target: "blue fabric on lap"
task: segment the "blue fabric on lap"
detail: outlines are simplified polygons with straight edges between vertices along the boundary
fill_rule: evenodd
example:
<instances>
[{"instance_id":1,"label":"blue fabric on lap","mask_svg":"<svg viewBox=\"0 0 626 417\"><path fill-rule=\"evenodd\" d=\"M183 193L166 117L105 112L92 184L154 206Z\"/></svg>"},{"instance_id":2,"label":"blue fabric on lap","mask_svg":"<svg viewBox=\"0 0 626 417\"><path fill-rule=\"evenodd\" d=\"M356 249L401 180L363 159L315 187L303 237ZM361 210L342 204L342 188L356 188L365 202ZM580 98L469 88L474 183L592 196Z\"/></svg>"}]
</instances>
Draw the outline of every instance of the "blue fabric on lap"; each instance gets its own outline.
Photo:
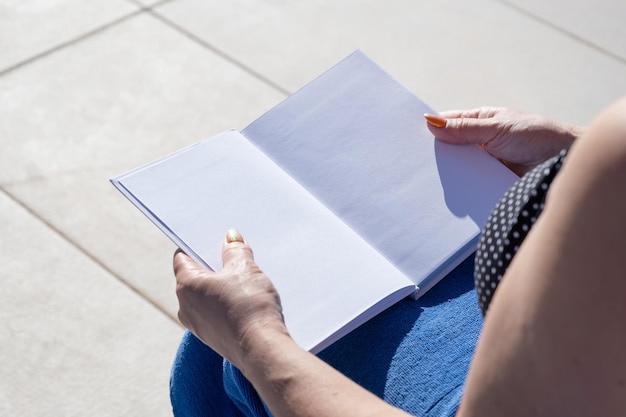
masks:
<instances>
[{"instance_id":1,"label":"blue fabric on lap","mask_svg":"<svg viewBox=\"0 0 626 417\"><path fill-rule=\"evenodd\" d=\"M404 300L370 321L320 353L319 357L364 387L391 404L418 416L454 416L461 398L465 379L482 324L482 318L473 287L473 256L464 262L419 300ZM172 400L175 416L268 416L264 406L255 391L236 368L226 361L222 364L217 355L191 335L186 334L175 362L171 384ZM176 410L184 408L183 404L196 407L193 414L181 414ZM204 372L213 373L211 377L199 374ZM187 371L187 367L194 367L194 371Z\"/></svg>"},{"instance_id":2,"label":"blue fabric on lap","mask_svg":"<svg viewBox=\"0 0 626 417\"><path fill-rule=\"evenodd\" d=\"M170 398L174 415L178 417L240 417L244 416L233 403L224 390L222 368L224 359L188 331L184 335L177 352L172 368L170 380Z\"/></svg>"},{"instance_id":3,"label":"blue fabric on lap","mask_svg":"<svg viewBox=\"0 0 626 417\"><path fill-rule=\"evenodd\" d=\"M482 317L473 288L473 258L462 264L419 300L404 300L322 352L319 356L359 384L392 404L418 416L451 416L455 414L462 394L465 379L482 324Z\"/></svg>"}]
</instances>

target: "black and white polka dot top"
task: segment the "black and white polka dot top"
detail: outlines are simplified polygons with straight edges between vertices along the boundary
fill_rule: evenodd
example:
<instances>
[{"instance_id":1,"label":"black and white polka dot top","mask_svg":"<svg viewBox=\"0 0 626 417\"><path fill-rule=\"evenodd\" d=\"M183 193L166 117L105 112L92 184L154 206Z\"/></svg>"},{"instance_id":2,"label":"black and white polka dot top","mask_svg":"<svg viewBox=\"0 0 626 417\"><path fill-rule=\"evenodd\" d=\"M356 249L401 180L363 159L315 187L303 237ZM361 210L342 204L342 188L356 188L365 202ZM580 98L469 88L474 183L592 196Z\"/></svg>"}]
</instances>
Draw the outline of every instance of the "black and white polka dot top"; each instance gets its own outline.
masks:
<instances>
[{"instance_id":1,"label":"black and white polka dot top","mask_svg":"<svg viewBox=\"0 0 626 417\"><path fill-rule=\"evenodd\" d=\"M491 213L481 234L475 257L475 268L474 273L475 283L479 304L484 315L485 314L498 285L512 260L529 231L543 210L548 188L559 171L568 151L563 150L560 154L539 165L527 173L508 190Z\"/></svg>"}]
</instances>

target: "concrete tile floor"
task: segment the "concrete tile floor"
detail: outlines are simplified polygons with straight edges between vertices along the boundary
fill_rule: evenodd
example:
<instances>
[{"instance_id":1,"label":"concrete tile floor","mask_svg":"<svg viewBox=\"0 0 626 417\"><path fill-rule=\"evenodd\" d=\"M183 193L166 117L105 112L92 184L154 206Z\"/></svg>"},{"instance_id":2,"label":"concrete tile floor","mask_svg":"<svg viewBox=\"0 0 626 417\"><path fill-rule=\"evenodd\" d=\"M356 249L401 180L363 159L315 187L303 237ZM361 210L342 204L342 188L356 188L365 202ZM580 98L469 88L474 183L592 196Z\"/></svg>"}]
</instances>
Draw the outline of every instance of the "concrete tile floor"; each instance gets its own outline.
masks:
<instances>
[{"instance_id":1,"label":"concrete tile floor","mask_svg":"<svg viewBox=\"0 0 626 417\"><path fill-rule=\"evenodd\" d=\"M575 1L496 0L382 1L338 2L281 2L273 0L201 0L80 2L75 0L18 1L0 0L0 276L5 283L0 290L0 415L36 416L41 415L171 415L167 390L169 367L183 329L175 320L177 307L171 270L172 245L107 183L108 178L156 157L229 128L240 128L355 49L362 49L417 94L439 110L491 104L515 106L581 124L588 123L596 112L626 91L626 4L620 0Z\"/></svg>"}]
</instances>

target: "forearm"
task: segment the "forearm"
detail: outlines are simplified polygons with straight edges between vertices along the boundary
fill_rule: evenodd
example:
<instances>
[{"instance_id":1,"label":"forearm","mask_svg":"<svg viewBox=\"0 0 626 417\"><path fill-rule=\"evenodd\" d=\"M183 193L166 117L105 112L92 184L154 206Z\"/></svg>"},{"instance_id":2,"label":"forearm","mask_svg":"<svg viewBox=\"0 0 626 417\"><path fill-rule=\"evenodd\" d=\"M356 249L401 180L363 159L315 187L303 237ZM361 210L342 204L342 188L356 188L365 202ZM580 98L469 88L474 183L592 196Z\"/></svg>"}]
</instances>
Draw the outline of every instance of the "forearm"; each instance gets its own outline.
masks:
<instances>
[{"instance_id":1,"label":"forearm","mask_svg":"<svg viewBox=\"0 0 626 417\"><path fill-rule=\"evenodd\" d=\"M276 417L291 416L407 416L404 412L391 406L353 382L313 355L299 347L289 336L283 333L267 332L261 330L251 337L245 345L240 368L243 373L254 386Z\"/></svg>"}]
</instances>

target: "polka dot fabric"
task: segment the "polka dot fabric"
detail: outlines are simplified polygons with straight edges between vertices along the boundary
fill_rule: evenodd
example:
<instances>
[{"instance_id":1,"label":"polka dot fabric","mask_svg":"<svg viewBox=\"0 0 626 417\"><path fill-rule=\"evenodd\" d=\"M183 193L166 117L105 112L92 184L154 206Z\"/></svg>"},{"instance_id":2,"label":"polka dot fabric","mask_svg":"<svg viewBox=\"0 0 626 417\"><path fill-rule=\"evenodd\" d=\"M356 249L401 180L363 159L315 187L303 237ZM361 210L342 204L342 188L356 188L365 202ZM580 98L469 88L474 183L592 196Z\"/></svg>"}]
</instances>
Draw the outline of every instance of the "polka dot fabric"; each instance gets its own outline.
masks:
<instances>
[{"instance_id":1,"label":"polka dot fabric","mask_svg":"<svg viewBox=\"0 0 626 417\"><path fill-rule=\"evenodd\" d=\"M566 150L562 150L560 154L539 165L527 173L503 196L490 215L480 237L475 258L475 268L474 273L476 290L481 311L485 314L497 287L521 244L543 210L548 189L554 178L560 169L566 155Z\"/></svg>"}]
</instances>

